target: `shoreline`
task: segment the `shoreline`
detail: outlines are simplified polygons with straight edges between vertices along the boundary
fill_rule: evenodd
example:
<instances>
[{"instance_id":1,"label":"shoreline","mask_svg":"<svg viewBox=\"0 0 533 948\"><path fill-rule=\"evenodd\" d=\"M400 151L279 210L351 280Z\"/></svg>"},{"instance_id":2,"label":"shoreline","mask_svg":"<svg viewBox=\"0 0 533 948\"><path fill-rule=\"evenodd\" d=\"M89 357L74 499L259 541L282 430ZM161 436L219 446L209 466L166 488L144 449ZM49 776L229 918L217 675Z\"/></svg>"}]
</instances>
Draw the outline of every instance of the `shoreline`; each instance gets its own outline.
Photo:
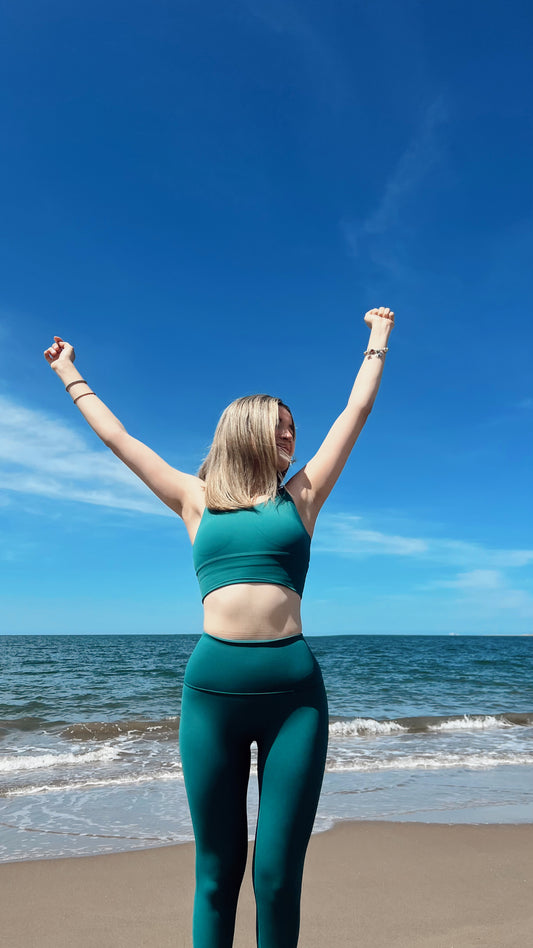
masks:
<instances>
[{"instance_id":1,"label":"shoreline","mask_svg":"<svg viewBox=\"0 0 533 948\"><path fill-rule=\"evenodd\" d=\"M480 948L525 948L533 929L533 823L505 824L451 824L382 821L344 821L311 837L304 878L300 948ZM104 855L57 857L0 864L0 904L3 940L12 948L153 948L192 948L190 931L194 882L194 843L185 843ZM249 859L240 897L234 948L249 948L254 941L255 917Z\"/></svg>"}]
</instances>

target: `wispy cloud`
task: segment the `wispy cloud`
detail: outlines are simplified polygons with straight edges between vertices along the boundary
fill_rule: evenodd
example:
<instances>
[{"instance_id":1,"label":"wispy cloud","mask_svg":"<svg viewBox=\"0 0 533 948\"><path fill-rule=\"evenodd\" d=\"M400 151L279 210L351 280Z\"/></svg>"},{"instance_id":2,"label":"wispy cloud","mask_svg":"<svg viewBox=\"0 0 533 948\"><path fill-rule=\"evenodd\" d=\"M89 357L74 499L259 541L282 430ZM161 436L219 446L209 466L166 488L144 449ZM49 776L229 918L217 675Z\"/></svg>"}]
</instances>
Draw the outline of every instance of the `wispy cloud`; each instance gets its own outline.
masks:
<instances>
[{"instance_id":1,"label":"wispy cloud","mask_svg":"<svg viewBox=\"0 0 533 948\"><path fill-rule=\"evenodd\" d=\"M517 401L504 406L498 413L480 420L479 425L480 429L488 429L498 427L518 424L531 426L531 416L533 412L533 397L525 397Z\"/></svg>"},{"instance_id":2,"label":"wispy cloud","mask_svg":"<svg viewBox=\"0 0 533 948\"><path fill-rule=\"evenodd\" d=\"M441 95L427 109L417 134L400 158L385 186L383 194L375 210L363 221L362 228L366 234L383 234L397 223L405 200L411 196L439 161L441 157L438 134L439 129L448 119L448 109L444 99Z\"/></svg>"},{"instance_id":3,"label":"wispy cloud","mask_svg":"<svg viewBox=\"0 0 533 948\"><path fill-rule=\"evenodd\" d=\"M527 397L516 403L515 408L520 411L525 411L529 412L533 411L533 397Z\"/></svg>"},{"instance_id":4,"label":"wispy cloud","mask_svg":"<svg viewBox=\"0 0 533 948\"><path fill-rule=\"evenodd\" d=\"M484 547L478 544L462 541L433 539L430 545L430 553L435 560L452 565L466 567L476 566L482 568L509 568L526 566L533 561L533 550L521 549L516 550L510 549L495 549Z\"/></svg>"},{"instance_id":5,"label":"wispy cloud","mask_svg":"<svg viewBox=\"0 0 533 948\"><path fill-rule=\"evenodd\" d=\"M431 581L419 587L420 591L433 590L441 588L458 590L460 594L460 601L466 603L475 603L486 612L505 610L510 610L518 613L526 618L533 618L533 597L528 590L511 588L508 579L501 570L485 569L477 569L471 571L458 574L453 578Z\"/></svg>"},{"instance_id":6,"label":"wispy cloud","mask_svg":"<svg viewBox=\"0 0 533 948\"><path fill-rule=\"evenodd\" d=\"M504 586L504 580L503 575L500 570L482 569L478 569L458 574L454 579L434 580L424 586L425 589L432 588L485 589L489 589L500 588Z\"/></svg>"},{"instance_id":7,"label":"wispy cloud","mask_svg":"<svg viewBox=\"0 0 533 948\"><path fill-rule=\"evenodd\" d=\"M533 550L491 549L478 544L455 539L431 538L390 534L361 527L361 517L347 514L325 514L318 520L315 543L315 552L348 555L387 555L422 558L427 562L437 562L457 568L474 569L481 571L526 566L533 561Z\"/></svg>"},{"instance_id":8,"label":"wispy cloud","mask_svg":"<svg viewBox=\"0 0 533 948\"><path fill-rule=\"evenodd\" d=\"M427 592L434 594L441 590L455 591L455 605L459 608L463 606L486 617L501 611L512 611L518 617L528 620L533 617L533 597L527 589L514 588L513 581L507 577L505 570L524 567L533 562L533 550L521 549L493 549L460 540L396 535L364 528L361 524L363 518L348 514L326 515L318 522L314 548L316 553L359 557L382 556L409 558L416 562L416 576L420 567L433 567L438 564L447 575L421 583L415 581L409 590L404 590L407 597Z\"/></svg>"},{"instance_id":9,"label":"wispy cloud","mask_svg":"<svg viewBox=\"0 0 533 948\"><path fill-rule=\"evenodd\" d=\"M398 277L406 267L399 259L393 238L402 224L402 239L405 239L406 226L403 217L407 205L438 166L442 163L443 154L441 130L449 120L449 107L445 97L441 94L429 105L414 136L398 159L383 187L382 192L373 210L363 219L342 221L340 226L350 256L358 257L363 249L377 264Z\"/></svg>"},{"instance_id":10,"label":"wispy cloud","mask_svg":"<svg viewBox=\"0 0 533 948\"><path fill-rule=\"evenodd\" d=\"M326 40L323 23L319 26L311 22L310 9L308 5L303 5L301 10L293 0L269 0L268 4L260 0L241 0L244 6L253 17L274 33L290 37L299 55L300 60L307 64L307 79L322 98L326 98L332 105L337 105L351 85L347 68L339 51Z\"/></svg>"},{"instance_id":11,"label":"wispy cloud","mask_svg":"<svg viewBox=\"0 0 533 948\"><path fill-rule=\"evenodd\" d=\"M60 501L65 500L128 511L167 516L174 516L109 450L92 448L81 434L68 424L44 412L22 406L8 397L0 396L0 488L9 491L33 495Z\"/></svg>"},{"instance_id":12,"label":"wispy cloud","mask_svg":"<svg viewBox=\"0 0 533 948\"><path fill-rule=\"evenodd\" d=\"M269 0L268 4L260 0L243 0L243 4L251 14L275 32L288 34L301 41L311 47L320 46L320 37L311 27L308 18L304 16L295 3L290 0Z\"/></svg>"},{"instance_id":13,"label":"wispy cloud","mask_svg":"<svg viewBox=\"0 0 533 948\"><path fill-rule=\"evenodd\" d=\"M337 515L325 515L319 520L315 537L315 548L316 552L353 555L360 554L367 556L372 554L409 556L426 554L428 547L427 541L421 539L387 534L374 530L360 528L358 524L361 518L350 514L339 514Z\"/></svg>"}]
</instances>

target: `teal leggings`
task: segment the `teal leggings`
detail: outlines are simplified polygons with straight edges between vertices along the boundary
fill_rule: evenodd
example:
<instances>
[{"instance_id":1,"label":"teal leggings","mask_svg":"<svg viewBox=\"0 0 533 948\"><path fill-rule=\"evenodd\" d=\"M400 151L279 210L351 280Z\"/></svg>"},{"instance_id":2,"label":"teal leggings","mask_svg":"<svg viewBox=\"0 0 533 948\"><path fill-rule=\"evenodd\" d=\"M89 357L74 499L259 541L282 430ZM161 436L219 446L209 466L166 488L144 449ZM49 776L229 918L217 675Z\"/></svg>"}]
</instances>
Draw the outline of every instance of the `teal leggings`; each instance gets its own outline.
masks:
<instances>
[{"instance_id":1,"label":"teal leggings","mask_svg":"<svg viewBox=\"0 0 533 948\"><path fill-rule=\"evenodd\" d=\"M328 706L320 669L303 635L268 641L238 642L203 634L190 659L185 674L180 725L180 748L186 788L196 840L196 887L193 921L193 948L232 948L237 902L246 862L248 837L246 803L250 766L250 744L256 741L258 750L259 809L253 861L253 879L257 913L256 931L258 948L295 948L298 942L301 886L305 854L314 821L324 772L328 732Z\"/></svg>"}]
</instances>

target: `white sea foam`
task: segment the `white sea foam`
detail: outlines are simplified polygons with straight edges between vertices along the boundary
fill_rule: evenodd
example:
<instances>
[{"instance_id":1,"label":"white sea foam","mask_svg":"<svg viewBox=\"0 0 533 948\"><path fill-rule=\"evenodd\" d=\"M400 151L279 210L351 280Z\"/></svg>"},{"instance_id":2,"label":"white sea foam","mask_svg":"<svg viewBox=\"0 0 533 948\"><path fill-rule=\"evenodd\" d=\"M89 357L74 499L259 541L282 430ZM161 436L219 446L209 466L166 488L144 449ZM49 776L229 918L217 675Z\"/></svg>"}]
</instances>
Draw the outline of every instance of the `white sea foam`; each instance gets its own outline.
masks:
<instances>
[{"instance_id":1,"label":"white sea foam","mask_svg":"<svg viewBox=\"0 0 533 948\"><path fill-rule=\"evenodd\" d=\"M368 772L402 770L436 770L458 768L477 770L489 769L502 766L519 765L533 765L533 754L498 754L441 754L437 756L423 755L408 755L400 757L386 759L368 758L349 759L329 758L325 769L329 772Z\"/></svg>"},{"instance_id":2,"label":"white sea foam","mask_svg":"<svg viewBox=\"0 0 533 948\"><path fill-rule=\"evenodd\" d=\"M325 770L329 773L365 773L395 771L436 771L454 769L463 769L476 771L509 766L533 766L533 753L453 753L432 755L428 754L417 754L383 757L358 757L338 755L333 751L328 757ZM131 788L152 783L156 785L169 782L184 780L180 762L176 762L172 768L154 771L150 773L131 772L120 776L115 775L101 776L86 776L70 781L60 779L54 783L33 784L9 789L4 793L4 797L21 797L47 793L72 792L116 787ZM251 774L255 776L257 769L252 762Z\"/></svg>"},{"instance_id":3,"label":"white sea foam","mask_svg":"<svg viewBox=\"0 0 533 948\"><path fill-rule=\"evenodd\" d=\"M474 716L465 714L463 717L442 722L436 725L429 725L429 730L434 731L447 731L462 730L502 728L508 728L513 727L512 723L503 718L490 715L484 715Z\"/></svg>"},{"instance_id":4,"label":"white sea foam","mask_svg":"<svg viewBox=\"0 0 533 948\"><path fill-rule=\"evenodd\" d=\"M405 732L409 729L394 721L385 721L381 722L375 719L356 718L346 721L337 721L329 724L329 735L334 738L350 736L363 736L384 735Z\"/></svg>"},{"instance_id":5,"label":"white sea foam","mask_svg":"<svg viewBox=\"0 0 533 948\"><path fill-rule=\"evenodd\" d=\"M132 787L144 784L155 783L177 780L183 780L182 769L177 767L174 771L167 771L148 774L130 774L123 777L112 777L95 779L89 778L76 781L71 781L67 783L59 782L55 784L32 785L11 789L5 792L5 797L30 796L35 794L80 791L91 789L98 789L106 787Z\"/></svg>"},{"instance_id":6,"label":"white sea foam","mask_svg":"<svg viewBox=\"0 0 533 948\"><path fill-rule=\"evenodd\" d=\"M96 750L79 753L50 753L38 755L13 755L0 758L0 773L14 774L18 772L69 765L76 765L97 762L103 762L115 760L119 755L119 749L106 745Z\"/></svg>"}]
</instances>

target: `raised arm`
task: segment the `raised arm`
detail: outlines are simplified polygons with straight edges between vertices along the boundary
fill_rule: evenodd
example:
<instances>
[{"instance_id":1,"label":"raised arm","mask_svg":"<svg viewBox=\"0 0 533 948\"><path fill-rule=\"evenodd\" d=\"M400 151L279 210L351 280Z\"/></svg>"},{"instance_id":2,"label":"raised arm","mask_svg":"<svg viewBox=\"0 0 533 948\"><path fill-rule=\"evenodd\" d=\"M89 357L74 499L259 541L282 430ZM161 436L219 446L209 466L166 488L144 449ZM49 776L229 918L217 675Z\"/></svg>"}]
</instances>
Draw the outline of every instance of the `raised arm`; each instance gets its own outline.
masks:
<instances>
[{"instance_id":1,"label":"raised arm","mask_svg":"<svg viewBox=\"0 0 533 948\"><path fill-rule=\"evenodd\" d=\"M380 386L386 355L382 350L388 348L388 340L394 324L394 313L388 308L383 307L369 310L363 318L371 331L365 357L357 375L346 407L335 421L314 457L289 481L287 486L295 499L307 528L312 532L319 511L334 486L371 411Z\"/></svg>"},{"instance_id":2,"label":"raised arm","mask_svg":"<svg viewBox=\"0 0 533 948\"><path fill-rule=\"evenodd\" d=\"M45 359L63 382L69 394L85 419L105 445L137 475L165 504L184 519L188 528L194 529L194 521L203 504L201 482L198 478L175 469L144 444L130 435L119 420L92 390L74 365L75 352L72 346L58 336L54 336L55 343L44 352Z\"/></svg>"}]
</instances>

